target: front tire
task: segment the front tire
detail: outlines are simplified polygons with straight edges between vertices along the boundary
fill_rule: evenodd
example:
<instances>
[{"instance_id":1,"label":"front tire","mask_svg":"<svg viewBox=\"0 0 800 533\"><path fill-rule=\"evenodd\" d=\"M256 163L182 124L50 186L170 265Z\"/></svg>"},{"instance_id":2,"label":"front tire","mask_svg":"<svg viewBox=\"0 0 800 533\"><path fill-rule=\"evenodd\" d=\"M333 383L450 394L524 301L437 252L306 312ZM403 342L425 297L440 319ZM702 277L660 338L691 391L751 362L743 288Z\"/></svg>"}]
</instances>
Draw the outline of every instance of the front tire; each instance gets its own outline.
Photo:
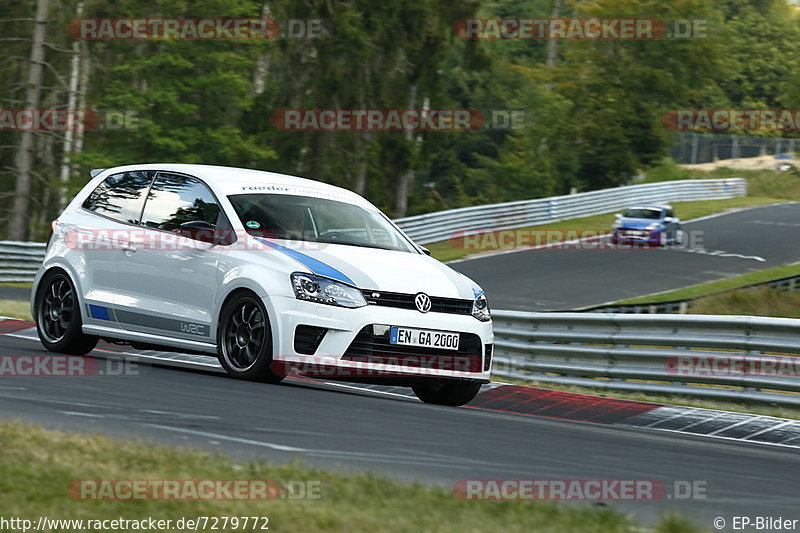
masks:
<instances>
[{"instance_id":1,"label":"front tire","mask_svg":"<svg viewBox=\"0 0 800 533\"><path fill-rule=\"evenodd\" d=\"M53 352L74 355L84 355L92 351L98 342L98 338L82 333L82 321L80 307L75 288L68 275L60 270L54 270L44 276L38 287L35 302L36 315L35 319L38 336L43 346L48 350Z\"/></svg>"},{"instance_id":2,"label":"front tire","mask_svg":"<svg viewBox=\"0 0 800 533\"><path fill-rule=\"evenodd\" d=\"M412 385L412 389L415 394L422 402L426 403L451 406L461 406L473 400L478 393L481 387L481 383L470 381L432 381Z\"/></svg>"},{"instance_id":3,"label":"front tire","mask_svg":"<svg viewBox=\"0 0 800 533\"><path fill-rule=\"evenodd\" d=\"M243 293L227 302L221 312L217 336L218 358L221 365L231 377L261 382L278 383L286 377L273 372L271 366L273 358L273 347L271 327L267 313L262 301L255 294Z\"/></svg>"}]
</instances>

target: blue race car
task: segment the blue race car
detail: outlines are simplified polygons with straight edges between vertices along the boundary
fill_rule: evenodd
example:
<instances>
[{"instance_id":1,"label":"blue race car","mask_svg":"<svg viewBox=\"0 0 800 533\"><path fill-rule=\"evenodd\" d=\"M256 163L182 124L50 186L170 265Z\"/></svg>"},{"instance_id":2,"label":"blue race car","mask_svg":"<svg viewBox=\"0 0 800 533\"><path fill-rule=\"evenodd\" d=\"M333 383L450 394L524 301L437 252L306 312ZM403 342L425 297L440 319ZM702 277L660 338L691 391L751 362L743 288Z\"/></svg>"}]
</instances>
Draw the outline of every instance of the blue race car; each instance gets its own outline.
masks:
<instances>
[{"instance_id":1,"label":"blue race car","mask_svg":"<svg viewBox=\"0 0 800 533\"><path fill-rule=\"evenodd\" d=\"M611 240L612 244L624 243L654 245L663 246L674 243L681 243L683 232L680 220L675 214L671 205L652 204L654 205L639 205L630 207L622 213L616 215Z\"/></svg>"}]
</instances>

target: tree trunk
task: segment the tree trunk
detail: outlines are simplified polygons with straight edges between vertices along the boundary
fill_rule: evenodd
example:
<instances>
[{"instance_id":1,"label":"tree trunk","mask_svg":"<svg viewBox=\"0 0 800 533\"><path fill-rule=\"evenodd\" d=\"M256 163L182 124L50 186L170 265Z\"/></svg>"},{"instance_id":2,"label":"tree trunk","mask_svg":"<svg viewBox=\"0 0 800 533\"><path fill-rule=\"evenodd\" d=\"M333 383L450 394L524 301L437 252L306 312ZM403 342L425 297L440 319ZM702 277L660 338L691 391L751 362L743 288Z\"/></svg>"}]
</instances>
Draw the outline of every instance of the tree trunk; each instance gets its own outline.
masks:
<instances>
[{"instance_id":1,"label":"tree trunk","mask_svg":"<svg viewBox=\"0 0 800 533\"><path fill-rule=\"evenodd\" d=\"M58 206L59 210L64 208L67 202L68 185L71 168L70 160L74 147L74 139L75 133L70 127L65 133L63 149L59 173L60 180L59 195L59 202ZM70 70L68 86L69 86L67 108L68 112L73 112L76 108L78 96L78 85L80 74L80 41L75 40L72 45L72 49L73 55L70 61ZM76 13L78 20L82 16L83 8L83 2L79 2L77 6Z\"/></svg>"},{"instance_id":2,"label":"tree trunk","mask_svg":"<svg viewBox=\"0 0 800 533\"><path fill-rule=\"evenodd\" d=\"M399 218L406 216L408 203L408 194L411 180L413 176L413 158L409 157L407 164L407 168L399 174L394 204L393 213L394 217ZM409 104L408 109L412 110L416 108L417 92L417 88L416 84L411 84L409 91ZM409 154L413 154L414 130L406 130L404 133L405 139L408 146Z\"/></svg>"},{"instance_id":3,"label":"tree trunk","mask_svg":"<svg viewBox=\"0 0 800 533\"><path fill-rule=\"evenodd\" d=\"M33 157L34 133L30 131L23 131L20 136L20 142L15 157L16 184L11 212L8 221L7 237L11 240L24 240L28 233L28 206L31 187ZM34 29L24 107L26 109L38 109L40 100L42 80L42 71L45 51L44 46L47 24L49 0L37 0L37 4Z\"/></svg>"},{"instance_id":4,"label":"tree trunk","mask_svg":"<svg viewBox=\"0 0 800 533\"><path fill-rule=\"evenodd\" d=\"M548 40L546 63L547 66L551 67L555 65L557 54L557 40L552 38ZM559 18L561 10L562 0L554 0L550 19L554 19Z\"/></svg>"},{"instance_id":5,"label":"tree trunk","mask_svg":"<svg viewBox=\"0 0 800 533\"><path fill-rule=\"evenodd\" d=\"M359 138L356 151L358 159L358 165L353 188L354 192L360 195L364 195L366 188L366 181L368 165L370 141L372 132L367 131L358 133Z\"/></svg>"},{"instance_id":6,"label":"tree trunk","mask_svg":"<svg viewBox=\"0 0 800 533\"><path fill-rule=\"evenodd\" d=\"M259 56L256 62L256 69L253 86L253 95L259 95L264 92L267 75L270 63L270 57L266 52L262 52ZM271 11L269 5L265 3L262 6L262 19L269 19L271 15Z\"/></svg>"},{"instance_id":7,"label":"tree trunk","mask_svg":"<svg viewBox=\"0 0 800 533\"><path fill-rule=\"evenodd\" d=\"M89 79L91 67L91 60L86 42L80 42L80 76L77 105L79 109L86 109L87 103L86 101L89 88ZM82 153L85 129L82 127L77 130L75 135L73 151L76 155Z\"/></svg>"}]
</instances>

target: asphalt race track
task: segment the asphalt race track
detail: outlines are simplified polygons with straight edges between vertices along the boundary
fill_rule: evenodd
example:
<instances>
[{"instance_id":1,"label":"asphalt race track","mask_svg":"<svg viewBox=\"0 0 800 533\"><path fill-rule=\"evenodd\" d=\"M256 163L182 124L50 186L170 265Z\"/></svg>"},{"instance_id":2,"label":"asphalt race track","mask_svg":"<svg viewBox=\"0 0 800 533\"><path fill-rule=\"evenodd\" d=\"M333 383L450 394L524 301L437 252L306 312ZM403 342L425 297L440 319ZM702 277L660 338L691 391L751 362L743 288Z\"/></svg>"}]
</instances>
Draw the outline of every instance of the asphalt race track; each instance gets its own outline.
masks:
<instances>
[{"instance_id":1,"label":"asphalt race track","mask_svg":"<svg viewBox=\"0 0 800 533\"><path fill-rule=\"evenodd\" d=\"M670 491L676 481L703 482L707 499L624 503L619 506L647 523L670 510L684 513L705 527L716 517L746 514L800 518L796 505L796 474L800 469L798 449L637 429L484 411L476 409L432 406L400 397L379 397L371 393L345 392L298 384L269 385L237 381L218 374L144 366L134 375L116 376L0 378L0 417L21 419L58 429L89 432L100 431L116 436L203 448L236 458L257 458L277 462L299 459L312 465L349 471L376 471L405 480L417 480L452 488L456 481L466 479L659 479ZM0 336L0 355L49 354L35 340Z\"/></svg>"},{"instance_id":2,"label":"asphalt race track","mask_svg":"<svg viewBox=\"0 0 800 533\"><path fill-rule=\"evenodd\" d=\"M800 204L794 203L753 208L698 220L684 225L687 234L695 233L688 246L642 249L560 249L546 248L505 253L450 263L453 268L471 277L483 287L493 308L535 311L560 311L602 304L652 293L672 290L748 272L800 261ZM609 228L614 218L609 214Z\"/></svg>"},{"instance_id":3,"label":"asphalt race track","mask_svg":"<svg viewBox=\"0 0 800 533\"><path fill-rule=\"evenodd\" d=\"M0 286L0 299L15 300L29 300L30 294L30 289L23 287L4 286Z\"/></svg>"}]
</instances>

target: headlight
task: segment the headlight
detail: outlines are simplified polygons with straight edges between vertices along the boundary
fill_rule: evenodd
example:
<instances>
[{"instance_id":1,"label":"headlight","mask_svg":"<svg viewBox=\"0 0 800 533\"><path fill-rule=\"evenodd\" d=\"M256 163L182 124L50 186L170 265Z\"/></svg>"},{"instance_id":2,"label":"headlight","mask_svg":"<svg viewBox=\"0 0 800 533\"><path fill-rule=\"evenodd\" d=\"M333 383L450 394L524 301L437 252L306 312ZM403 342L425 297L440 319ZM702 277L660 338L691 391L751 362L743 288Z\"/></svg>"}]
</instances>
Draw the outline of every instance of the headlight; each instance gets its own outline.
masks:
<instances>
[{"instance_id":1,"label":"headlight","mask_svg":"<svg viewBox=\"0 0 800 533\"><path fill-rule=\"evenodd\" d=\"M655 230L660 229L660 224L656 223L652 223L645 228L648 230Z\"/></svg>"},{"instance_id":2,"label":"headlight","mask_svg":"<svg viewBox=\"0 0 800 533\"><path fill-rule=\"evenodd\" d=\"M485 294L482 293L476 297L473 304L472 315L474 317L481 321L487 321L491 320L491 316L487 300Z\"/></svg>"},{"instance_id":3,"label":"headlight","mask_svg":"<svg viewBox=\"0 0 800 533\"><path fill-rule=\"evenodd\" d=\"M296 298L313 302L350 308L355 308L367 305L366 301L359 290L351 286L326 278L314 275L301 273L292 273L291 278L292 284Z\"/></svg>"}]
</instances>

